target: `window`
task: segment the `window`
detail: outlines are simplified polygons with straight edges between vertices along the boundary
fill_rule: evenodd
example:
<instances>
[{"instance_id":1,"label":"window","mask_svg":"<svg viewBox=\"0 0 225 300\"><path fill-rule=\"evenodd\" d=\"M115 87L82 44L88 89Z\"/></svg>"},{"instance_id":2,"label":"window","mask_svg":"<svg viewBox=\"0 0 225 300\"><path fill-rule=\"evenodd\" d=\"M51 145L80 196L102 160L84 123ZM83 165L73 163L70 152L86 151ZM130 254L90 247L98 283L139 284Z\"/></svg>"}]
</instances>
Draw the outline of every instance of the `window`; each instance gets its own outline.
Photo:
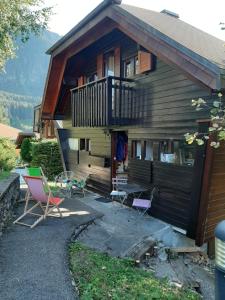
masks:
<instances>
[{"instance_id":1,"label":"window","mask_svg":"<svg viewBox=\"0 0 225 300\"><path fill-rule=\"evenodd\" d=\"M152 161L153 159L153 142L151 141L144 141L144 158L145 160L149 160Z\"/></svg>"},{"instance_id":2,"label":"window","mask_svg":"<svg viewBox=\"0 0 225 300\"><path fill-rule=\"evenodd\" d=\"M85 139L80 139L80 151L86 150L85 149Z\"/></svg>"},{"instance_id":3,"label":"window","mask_svg":"<svg viewBox=\"0 0 225 300\"><path fill-rule=\"evenodd\" d=\"M160 161L165 163L169 163L181 165L193 166L195 159L195 146L186 144L186 142L181 140L180 141L168 140L162 141L144 140L146 141L140 140L132 140L131 156L133 159L137 159L149 161Z\"/></svg>"},{"instance_id":4,"label":"window","mask_svg":"<svg viewBox=\"0 0 225 300\"><path fill-rule=\"evenodd\" d=\"M139 159L143 158L142 157L142 148L141 141L132 141L132 158Z\"/></svg>"},{"instance_id":5,"label":"window","mask_svg":"<svg viewBox=\"0 0 225 300\"><path fill-rule=\"evenodd\" d=\"M74 138L69 138L68 141L70 151L71 150L78 151L79 149L78 144L79 146L79 140Z\"/></svg>"},{"instance_id":6,"label":"window","mask_svg":"<svg viewBox=\"0 0 225 300\"><path fill-rule=\"evenodd\" d=\"M111 51L104 54L104 75L105 77L110 76L114 76L114 68L115 70L114 62L115 58L114 55L114 51Z\"/></svg>"},{"instance_id":7,"label":"window","mask_svg":"<svg viewBox=\"0 0 225 300\"><path fill-rule=\"evenodd\" d=\"M177 164L182 165L187 165L192 166L194 165L195 151L195 147L188 145L183 141L163 141L161 142L160 143L160 161L164 162Z\"/></svg>"},{"instance_id":8,"label":"window","mask_svg":"<svg viewBox=\"0 0 225 300\"><path fill-rule=\"evenodd\" d=\"M97 80L98 79L97 74L98 73L94 73L88 76L87 77L87 83L89 83Z\"/></svg>"},{"instance_id":9,"label":"window","mask_svg":"<svg viewBox=\"0 0 225 300\"><path fill-rule=\"evenodd\" d=\"M86 151L90 152L91 150L91 143L90 139L86 139L85 148Z\"/></svg>"},{"instance_id":10,"label":"window","mask_svg":"<svg viewBox=\"0 0 225 300\"><path fill-rule=\"evenodd\" d=\"M91 150L91 141L90 139L86 139L82 138L81 140L80 138L80 151L85 151L90 152Z\"/></svg>"},{"instance_id":11,"label":"window","mask_svg":"<svg viewBox=\"0 0 225 300\"><path fill-rule=\"evenodd\" d=\"M137 56L135 56L125 60L124 63L124 77L130 77L136 75L138 72L139 65L139 61Z\"/></svg>"}]
</instances>

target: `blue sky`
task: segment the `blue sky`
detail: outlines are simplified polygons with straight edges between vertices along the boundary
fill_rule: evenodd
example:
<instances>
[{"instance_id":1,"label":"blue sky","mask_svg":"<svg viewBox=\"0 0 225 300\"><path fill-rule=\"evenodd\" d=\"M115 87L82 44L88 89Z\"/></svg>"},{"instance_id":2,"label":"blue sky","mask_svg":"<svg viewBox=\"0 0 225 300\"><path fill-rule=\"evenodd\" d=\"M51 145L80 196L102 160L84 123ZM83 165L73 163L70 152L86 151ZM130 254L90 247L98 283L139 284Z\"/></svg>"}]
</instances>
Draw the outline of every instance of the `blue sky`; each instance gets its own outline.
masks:
<instances>
[{"instance_id":1,"label":"blue sky","mask_svg":"<svg viewBox=\"0 0 225 300\"><path fill-rule=\"evenodd\" d=\"M208 1L200 0L190 0L186 1L178 0L123 0L123 3L141 7L157 11L161 11L163 9L167 9L175 12L179 14L181 19L225 41L225 31L220 30L219 22L225 22L225 0L219 0ZM73 27L102 1L98 0L45 0L45 5L54 6L54 13L49 24L49 29L62 35L68 32Z\"/></svg>"}]
</instances>

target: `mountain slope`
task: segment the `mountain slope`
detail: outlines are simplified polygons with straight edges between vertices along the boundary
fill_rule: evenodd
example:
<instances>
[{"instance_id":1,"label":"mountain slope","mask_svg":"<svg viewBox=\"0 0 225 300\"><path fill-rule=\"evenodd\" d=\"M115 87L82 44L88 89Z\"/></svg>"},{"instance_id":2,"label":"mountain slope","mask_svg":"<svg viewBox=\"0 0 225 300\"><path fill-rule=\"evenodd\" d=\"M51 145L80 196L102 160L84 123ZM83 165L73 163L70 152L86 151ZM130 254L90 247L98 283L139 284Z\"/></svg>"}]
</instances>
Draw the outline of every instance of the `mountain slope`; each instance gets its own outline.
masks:
<instances>
[{"instance_id":1,"label":"mountain slope","mask_svg":"<svg viewBox=\"0 0 225 300\"><path fill-rule=\"evenodd\" d=\"M7 62L6 67L5 73L0 74L0 90L2 90L16 94L34 96L42 96L45 81L48 67L49 60L49 56L45 54L46 50L61 37L57 34L45 30L41 36L32 36L27 43L23 43L20 41L17 42L18 49L16 55L17 57Z\"/></svg>"},{"instance_id":2,"label":"mountain slope","mask_svg":"<svg viewBox=\"0 0 225 300\"><path fill-rule=\"evenodd\" d=\"M47 49L61 37L57 34L45 30L42 35L37 37L33 35L28 42L24 44L19 40L18 43L17 57L7 62L5 72L0 74L0 122L20 129L24 131L28 131L32 130L33 114L33 107L40 103L44 88L45 81L48 69L49 60L49 56L45 54Z\"/></svg>"}]
</instances>

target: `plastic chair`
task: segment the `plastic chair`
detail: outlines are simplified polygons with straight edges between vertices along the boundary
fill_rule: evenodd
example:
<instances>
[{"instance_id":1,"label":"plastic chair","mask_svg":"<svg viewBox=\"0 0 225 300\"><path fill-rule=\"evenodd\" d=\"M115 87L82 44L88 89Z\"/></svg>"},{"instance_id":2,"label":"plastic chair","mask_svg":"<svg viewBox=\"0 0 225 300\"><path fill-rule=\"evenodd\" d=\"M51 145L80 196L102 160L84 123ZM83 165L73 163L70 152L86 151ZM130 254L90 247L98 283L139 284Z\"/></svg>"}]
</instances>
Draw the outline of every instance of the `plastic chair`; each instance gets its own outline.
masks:
<instances>
[{"instance_id":1,"label":"plastic chair","mask_svg":"<svg viewBox=\"0 0 225 300\"><path fill-rule=\"evenodd\" d=\"M26 200L24 212L24 213L12 223L17 224L18 224L30 227L30 228L34 228L34 227L48 216L54 216L49 214L55 209L57 210L60 215L62 218L62 214L59 208L59 206L64 200L64 198L53 197L51 191L43 177L31 176L23 176L24 179L28 187L28 192L26 196ZM21 220L28 215L33 215L38 217L38 219L32 224L25 223L20 221ZM31 198L37 203L28 209L28 205ZM34 213L33 210L37 208L41 208L42 213Z\"/></svg>"}]
</instances>

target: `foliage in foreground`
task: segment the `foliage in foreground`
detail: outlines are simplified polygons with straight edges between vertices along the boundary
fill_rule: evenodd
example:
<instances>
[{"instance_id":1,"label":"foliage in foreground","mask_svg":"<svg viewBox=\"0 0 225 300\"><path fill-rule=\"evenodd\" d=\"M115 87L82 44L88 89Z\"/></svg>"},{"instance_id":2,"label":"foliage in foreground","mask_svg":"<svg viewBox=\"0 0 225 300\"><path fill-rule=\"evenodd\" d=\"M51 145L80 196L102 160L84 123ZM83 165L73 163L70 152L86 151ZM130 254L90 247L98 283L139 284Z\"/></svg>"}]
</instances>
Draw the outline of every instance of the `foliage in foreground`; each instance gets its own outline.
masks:
<instances>
[{"instance_id":1,"label":"foliage in foreground","mask_svg":"<svg viewBox=\"0 0 225 300\"><path fill-rule=\"evenodd\" d=\"M50 140L52 141L46 140L48 141L41 141L32 143L32 157L31 166L36 167L42 167L43 170L45 175L48 179L49 180L54 180L55 176L59 174L59 173L63 171L61 160L61 158L58 144L56 140Z\"/></svg>"},{"instance_id":2,"label":"foliage in foreground","mask_svg":"<svg viewBox=\"0 0 225 300\"><path fill-rule=\"evenodd\" d=\"M43 2L42 0L1 0L0 3L0 70L3 69L6 60L13 57L15 54L15 41L16 37L20 36L23 42L27 41L31 33L39 34L42 29L46 28L49 17L51 13L51 8L42 8Z\"/></svg>"},{"instance_id":3,"label":"foliage in foreground","mask_svg":"<svg viewBox=\"0 0 225 300\"><path fill-rule=\"evenodd\" d=\"M17 157L16 153L15 146L9 139L5 138L0 138L0 172L1 170L5 171L9 171L13 169L16 165L16 161Z\"/></svg>"},{"instance_id":4,"label":"foliage in foreground","mask_svg":"<svg viewBox=\"0 0 225 300\"><path fill-rule=\"evenodd\" d=\"M10 176L10 172L8 171L0 171L0 181L6 179Z\"/></svg>"},{"instance_id":5,"label":"foliage in foreground","mask_svg":"<svg viewBox=\"0 0 225 300\"><path fill-rule=\"evenodd\" d=\"M197 99L198 100L192 99L192 105L197 112L202 110L209 111L209 119L210 125L207 132L203 132L187 133L185 135L186 142L189 144L196 142L199 146L203 145L206 141L210 140L210 145L214 148L219 148L221 141L225 141L225 99L222 94L223 93L218 93L217 98L211 103L209 100L208 102L201 98Z\"/></svg>"},{"instance_id":6,"label":"foliage in foreground","mask_svg":"<svg viewBox=\"0 0 225 300\"><path fill-rule=\"evenodd\" d=\"M31 162L32 158L32 157L31 153L32 149L31 139L29 138L24 138L24 139L21 145L21 150L20 154L23 161L28 162L28 163Z\"/></svg>"},{"instance_id":7,"label":"foliage in foreground","mask_svg":"<svg viewBox=\"0 0 225 300\"><path fill-rule=\"evenodd\" d=\"M121 259L110 257L106 254L103 254L90 249L78 243L71 244L69 249L71 270L80 294L80 300L99 299L105 300L110 299L116 300L135 299L149 300L154 299L166 300L179 299L185 300L188 299L199 299L199 296L193 292L169 286L166 281L161 281L154 278L152 274L141 269L134 267L134 263L130 260L126 259Z\"/></svg>"}]
</instances>

